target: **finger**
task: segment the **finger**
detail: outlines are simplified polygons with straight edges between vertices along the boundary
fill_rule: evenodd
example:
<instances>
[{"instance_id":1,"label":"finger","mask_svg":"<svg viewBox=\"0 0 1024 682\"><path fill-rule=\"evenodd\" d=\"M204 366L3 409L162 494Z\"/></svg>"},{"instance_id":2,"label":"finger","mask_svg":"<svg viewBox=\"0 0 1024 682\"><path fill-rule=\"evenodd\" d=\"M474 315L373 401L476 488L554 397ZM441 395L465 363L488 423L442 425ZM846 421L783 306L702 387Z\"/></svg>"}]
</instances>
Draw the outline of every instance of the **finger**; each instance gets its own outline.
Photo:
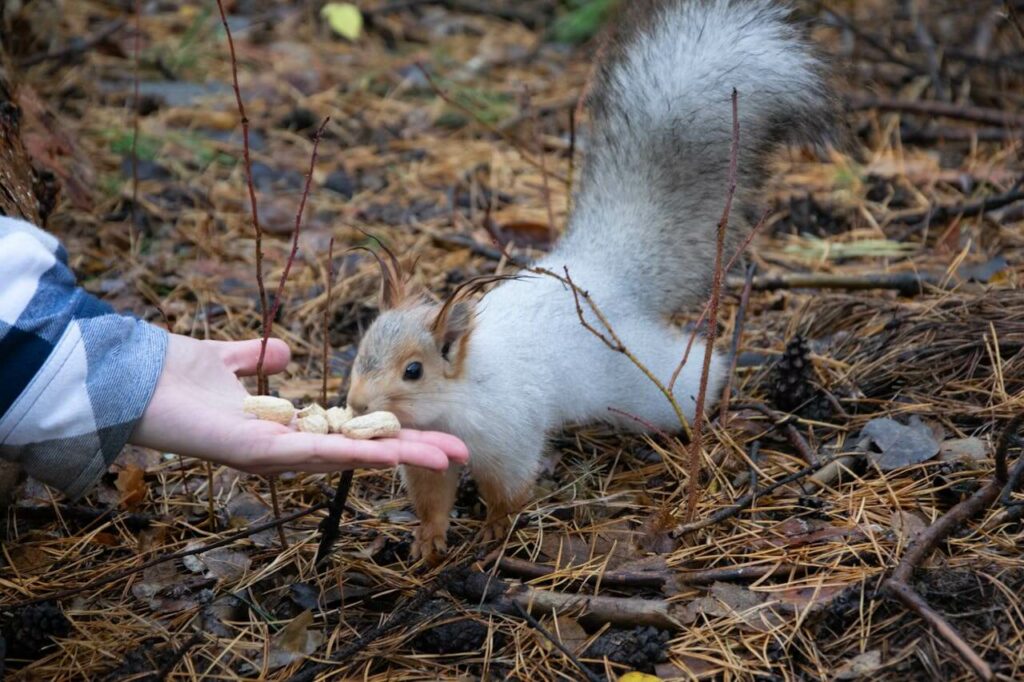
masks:
<instances>
[{"instance_id":1,"label":"finger","mask_svg":"<svg viewBox=\"0 0 1024 682\"><path fill-rule=\"evenodd\" d=\"M411 429L403 429L398 436L400 440L430 445L444 451L450 459L460 464L465 464L469 458L468 448L460 439L447 433L432 431L422 431Z\"/></svg>"},{"instance_id":2,"label":"finger","mask_svg":"<svg viewBox=\"0 0 1024 682\"><path fill-rule=\"evenodd\" d=\"M270 439L263 452L258 454L253 466L283 466L284 470L303 471L323 471L323 465L328 465L330 470L359 467L378 468L388 468L403 463L438 471L447 469L449 460L444 451L428 443L391 439L369 440L353 440L340 435L325 435L297 432L289 432Z\"/></svg>"},{"instance_id":3,"label":"finger","mask_svg":"<svg viewBox=\"0 0 1024 682\"><path fill-rule=\"evenodd\" d=\"M262 342L259 338L250 340L233 342L208 342L216 345L223 361L229 368L239 376L250 376L255 374L259 360ZM263 365L264 371L268 374L272 374L282 371L287 365L290 359L290 350L286 343L280 339L273 338L268 340Z\"/></svg>"}]
</instances>

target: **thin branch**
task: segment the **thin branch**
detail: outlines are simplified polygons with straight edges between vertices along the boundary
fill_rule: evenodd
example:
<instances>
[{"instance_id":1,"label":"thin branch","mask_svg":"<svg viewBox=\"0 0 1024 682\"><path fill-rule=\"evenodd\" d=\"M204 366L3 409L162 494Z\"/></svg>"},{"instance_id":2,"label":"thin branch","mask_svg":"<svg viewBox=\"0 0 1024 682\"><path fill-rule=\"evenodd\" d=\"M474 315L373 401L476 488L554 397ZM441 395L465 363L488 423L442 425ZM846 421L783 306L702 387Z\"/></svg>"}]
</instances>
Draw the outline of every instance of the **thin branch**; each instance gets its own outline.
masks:
<instances>
[{"instance_id":1,"label":"thin branch","mask_svg":"<svg viewBox=\"0 0 1024 682\"><path fill-rule=\"evenodd\" d=\"M739 352L740 345L751 291L753 278L756 271L756 264L751 263L747 268L736 316L730 350L730 365L726 377L726 383L721 396L720 415L720 420L724 425L727 420L729 403Z\"/></svg>"},{"instance_id":2,"label":"thin branch","mask_svg":"<svg viewBox=\"0 0 1024 682\"><path fill-rule=\"evenodd\" d=\"M25 57L17 62L19 68L25 68L39 64L46 61L55 61L64 60L82 53L87 52L115 34L126 26L126 21L119 19L109 23L91 36L82 40L76 41L65 47L51 52L41 53Z\"/></svg>"},{"instance_id":3,"label":"thin branch","mask_svg":"<svg viewBox=\"0 0 1024 682\"><path fill-rule=\"evenodd\" d=\"M322 370L321 403L325 408L327 404L328 379L330 371L329 362L329 331L332 296L332 288L334 276L333 265L333 254L334 240L333 235L329 242L327 270L326 277L326 299L322 324L323 341L322 346Z\"/></svg>"},{"instance_id":4,"label":"thin branch","mask_svg":"<svg viewBox=\"0 0 1024 682\"><path fill-rule=\"evenodd\" d=\"M976 122L984 124L1020 128L1024 127L1024 114L1015 113L989 108L931 100L905 100L893 98L866 96L852 96L847 99L847 107L851 110L877 109L886 111L945 117Z\"/></svg>"},{"instance_id":5,"label":"thin branch","mask_svg":"<svg viewBox=\"0 0 1024 682\"><path fill-rule=\"evenodd\" d=\"M249 124L239 86L237 61L233 39L222 0L216 0L229 47L233 87L242 128L243 142L243 156L255 238L255 266L257 283L259 294L261 318L261 331L267 328L268 302L263 277L262 263L263 259L262 242L263 233L259 218L255 186L252 173L250 147ZM268 383L262 369L262 361L268 336L264 335L257 372L257 393L263 395L268 394Z\"/></svg>"},{"instance_id":6,"label":"thin branch","mask_svg":"<svg viewBox=\"0 0 1024 682\"><path fill-rule=\"evenodd\" d=\"M318 529L321 535L314 561L314 566L318 566L330 553L339 534L342 514L345 508L353 479L354 470L350 469L342 472L336 491L328 507L328 514L321 522Z\"/></svg>"},{"instance_id":7,"label":"thin branch","mask_svg":"<svg viewBox=\"0 0 1024 682\"><path fill-rule=\"evenodd\" d=\"M777 412L771 409L762 403L752 401L748 402L732 404L731 410L736 411L746 409L757 411L769 418L772 422L774 428L780 430L805 462L809 464L814 464L819 460L807 442L793 424L796 418L789 414Z\"/></svg>"},{"instance_id":8,"label":"thin branch","mask_svg":"<svg viewBox=\"0 0 1024 682\"><path fill-rule=\"evenodd\" d=\"M756 499L769 494L781 487L794 482L812 474L833 461L835 458L828 458L816 462L789 474L762 488L752 490L737 500L733 505L723 508L703 519L678 525L672 532L672 536L678 538L736 516L742 511L752 505Z\"/></svg>"},{"instance_id":9,"label":"thin branch","mask_svg":"<svg viewBox=\"0 0 1024 682\"><path fill-rule=\"evenodd\" d=\"M519 603L515 601L515 606L520 616L532 627L539 632L553 645L569 659L584 675L591 682L603 682L604 678L596 674L582 663L574 653L570 650L554 635L549 631L525 608Z\"/></svg>"},{"instance_id":10,"label":"thin branch","mask_svg":"<svg viewBox=\"0 0 1024 682\"><path fill-rule=\"evenodd\" d=\"M1024 415L1018 415L1010 421L1001 436L995 455L995 470L993 479L967 499L954 506L913 540L890 577L883 583L887 593L915 612L933 628L935 632L956 650L964 660L981 679L990 680L994 677L991 667L984 661L943 616L931 608L923 598L910 587L914 572L942 541L969 520L988 508L1000 497L1000 493L1010 480L1006 463L1009 446L1024 420Z\"/></svg>"},{"instance_id":11,"label":"thin branch","mask_svg":"<svg viewBox=\"0 0 1024 682\"><path fill-rule=\"evenodd\" d=\"M721 217L718 223L714 271L708 317L708 331L698 393L696 399L694 433L689 445L689 462L688 471L686 520L691 521L695 515L698 502L701 444L701 438L705 417L704 412L711 361L717 336L717 318L722 286L725 239L737 183L740 128L738 113L738 91L733 87L732 96L732 131L726 200Z\"/></svg>"},{"instance_id":12,"label":"thin branch","mask_svg":"<svg viewBox=\"0 0 1024 682\"><path fill-rule=\"evenodd\" d=\"M136 228L138 224L138 190L139 186L137 145L139 136L140 76L141 30L141 0L135 0L134 4L135 22L135 33L133 47L133 81L132 124L133 132L130 152L131 158L132 180L132 201L130 213L129 238L129 246L131 261L135 261L137 249L136 238ZM167 331L173 331L170 327Z\"/></svg>"},{"instance_id":13,"label":"thin branch","mask_svg":"<svg viewBox=\"0 0 1024 682\"><path fill-rule=\"evenodd\" d=\"M301 196L295 219L291 249L277 286L272 306L263 329L263 336L260 353L257 364L257 373L262 375L267 342L272 331L273 324L280 307L286 282L297 253L302 219L309 193L318 153L319 144L324 130L331 117L326 117L312 137L312 150L309 165L309 169Z\"/></svg>"}]
</instances>

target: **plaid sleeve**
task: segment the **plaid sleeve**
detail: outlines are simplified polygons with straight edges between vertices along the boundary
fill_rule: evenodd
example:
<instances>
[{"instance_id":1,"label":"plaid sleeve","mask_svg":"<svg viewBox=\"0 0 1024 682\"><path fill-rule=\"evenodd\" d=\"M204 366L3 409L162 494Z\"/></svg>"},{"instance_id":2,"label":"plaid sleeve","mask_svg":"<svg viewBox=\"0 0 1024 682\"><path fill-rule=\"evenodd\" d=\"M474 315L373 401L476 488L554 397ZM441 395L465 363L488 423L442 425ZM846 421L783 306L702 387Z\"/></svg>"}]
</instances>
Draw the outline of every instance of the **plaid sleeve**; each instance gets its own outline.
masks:
<instances>
[{"instance_id":1,"label":"plaid sleeve","mask_svg":"<svg viewBox=\"0 0 1024 682\"><path fill-rule=\"evenodd\" d=\"M32 477L63 490L72 499L85 493L119 453L148 404L162 368L167 342L166 332L135 318L116 314L111 307L77 287L64 250L54 237L23 221L0 216L0 457L19 462Z\"/></svg>"}]
</instances>

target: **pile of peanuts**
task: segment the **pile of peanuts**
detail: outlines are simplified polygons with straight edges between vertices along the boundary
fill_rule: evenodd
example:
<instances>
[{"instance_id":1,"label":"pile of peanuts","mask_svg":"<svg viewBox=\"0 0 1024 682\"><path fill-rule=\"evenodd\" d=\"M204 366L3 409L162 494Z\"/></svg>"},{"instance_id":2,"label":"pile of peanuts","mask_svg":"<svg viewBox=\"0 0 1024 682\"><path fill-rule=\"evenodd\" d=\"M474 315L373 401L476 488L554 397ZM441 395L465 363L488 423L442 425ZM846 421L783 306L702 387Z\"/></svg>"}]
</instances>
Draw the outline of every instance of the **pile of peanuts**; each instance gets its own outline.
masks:
<instances>
[{"instance_id":1,"label":"pile of peanuts","mask_svg":"<svg viewBox=\"0 0 1024 682\"><path fill-rule=\"evenodd\" d=\"M367 439L393 437L399 433L401 426L396 416L390 412L379 411L356 417L349 407L333 407L326 409L314 402L298 411L287 399L268 396L247 396L243 402L243 411L260 419L276 422L288 426L295 419L298 431L320 434L339 433L352 439Z\"/></svg>"}]
</instances>

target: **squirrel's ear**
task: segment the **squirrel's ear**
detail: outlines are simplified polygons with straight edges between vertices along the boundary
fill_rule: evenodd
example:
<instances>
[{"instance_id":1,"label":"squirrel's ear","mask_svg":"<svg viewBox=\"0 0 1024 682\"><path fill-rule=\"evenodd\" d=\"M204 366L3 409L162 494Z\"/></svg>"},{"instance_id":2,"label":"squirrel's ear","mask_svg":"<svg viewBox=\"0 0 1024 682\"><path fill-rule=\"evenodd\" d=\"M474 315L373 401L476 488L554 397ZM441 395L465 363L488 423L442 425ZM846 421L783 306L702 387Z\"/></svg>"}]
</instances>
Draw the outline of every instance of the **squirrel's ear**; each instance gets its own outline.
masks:
<instances>
[{"instance_id":1,"label":"squirrel's ear","mask_svg":"<svg viewBox=\"0 0 1024 682\"><path fill-rule=\"evenodd\" d=\"M475 317L475 303L471 300L465 298L457 300L453 298L445 302L441 307L431 326L431 330L439 350L446 360L453 361L461 355L461 350L464 346L464 342L472 330Z\"/></svg>"}]
</instances>

